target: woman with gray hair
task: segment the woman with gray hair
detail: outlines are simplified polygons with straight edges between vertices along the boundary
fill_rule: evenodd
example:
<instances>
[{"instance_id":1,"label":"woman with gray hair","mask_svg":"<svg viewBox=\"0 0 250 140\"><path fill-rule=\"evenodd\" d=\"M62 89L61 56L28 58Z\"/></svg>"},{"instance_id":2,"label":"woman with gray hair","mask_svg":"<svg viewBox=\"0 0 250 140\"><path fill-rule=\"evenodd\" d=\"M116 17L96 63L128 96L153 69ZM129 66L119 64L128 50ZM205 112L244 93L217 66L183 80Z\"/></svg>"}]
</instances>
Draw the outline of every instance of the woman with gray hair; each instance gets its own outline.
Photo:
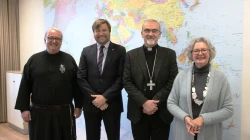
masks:
<instances>
[{"instance_id":1,"label":"woman with gray hair","mask_svg":"<svg viewBox=\"0 0 250 140\"><path fill-rule=\"evenodd\" d=\"M189 70L185 70L179 73L176 78L173 85L172 90L168 98L167 105L169 112L174 116L173 125L173 133L174 140L222 140L222 121L229 119L233 114L233 109L232 96L230 86L227 78L222 72L215 69L210 65L211 60L215 57L216 51L214 47L209 40L203 37L199 37L192 40L188 46L188 57L190 61L193 61L193 65Z\"/></svg>"}]
</instances>

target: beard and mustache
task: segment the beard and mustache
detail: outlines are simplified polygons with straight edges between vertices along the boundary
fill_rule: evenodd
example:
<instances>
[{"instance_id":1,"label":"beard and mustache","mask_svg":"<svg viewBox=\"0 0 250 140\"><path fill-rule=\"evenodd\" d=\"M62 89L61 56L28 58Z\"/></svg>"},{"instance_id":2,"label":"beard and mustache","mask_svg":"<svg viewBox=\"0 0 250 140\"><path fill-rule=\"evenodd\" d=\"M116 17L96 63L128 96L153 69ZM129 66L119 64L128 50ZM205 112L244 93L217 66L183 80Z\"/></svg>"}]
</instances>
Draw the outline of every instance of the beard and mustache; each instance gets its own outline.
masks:
<instances>
[{"instance_id":1,"label":"beard and mustache","mask_svg":"<svg viewBox=\"0 0 250 140\"><path fill-rule=\"evenodd\" d=\"M146 43L150 46L154 46L158 43L157 42L153 36L147 36L146 39Z\"/></svg>"}]
</instances>

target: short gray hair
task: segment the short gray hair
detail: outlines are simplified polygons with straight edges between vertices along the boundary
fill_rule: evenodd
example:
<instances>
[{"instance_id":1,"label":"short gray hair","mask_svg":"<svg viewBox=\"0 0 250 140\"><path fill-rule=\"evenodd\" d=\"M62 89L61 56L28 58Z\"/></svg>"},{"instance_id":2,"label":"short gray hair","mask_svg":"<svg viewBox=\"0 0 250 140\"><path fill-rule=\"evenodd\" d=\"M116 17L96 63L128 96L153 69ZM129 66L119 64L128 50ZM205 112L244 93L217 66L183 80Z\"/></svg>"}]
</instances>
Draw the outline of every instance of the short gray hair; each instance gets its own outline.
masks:
<instances>
[{"instance_id":1,"label":"short gray hair","mask_svg":"<svg viewBox=\"0 0 250 140\"><path fill-rule=\"evenodd\" d=\"M216 55L216 51L215 48L210 41L211 40L206 39L208 38L203 37L200 37L192 39L187 48L188 49L187 54L189 60L193 61L192 56L192 51L195 45L195 43L200 42L201 42L205 43L210 51L209 50L210 55L209 62L213 59L214 59L215 55Z\"/></svg>"},{"instance_id":2,"label":"short gray hair","mask_svg":"<svg viewBox=\"0 0 250 140\"><path fill-rule=\"evenodd\" d=\"M148 22L153 22L158 23L159 27L159 32L161 30L161 26L159 22L157 20L153 19L149 19L145 20L142 26L142 31L144 28L144 24Z\"/></svg>"},{"instance_id":3,"label":"short gray hair","mask_svg":"<svg viewBox=\"0 0 250 140\"><path fill-rule=\"evenodd\" d=\"M62 31L57 28L53 27L49 29L45 32L45 36L44 37L46 38L48 34L51 30L54 30L60 33L61 35L62 40L63 40L63 36Z\"/></svg>"}]
</instances>

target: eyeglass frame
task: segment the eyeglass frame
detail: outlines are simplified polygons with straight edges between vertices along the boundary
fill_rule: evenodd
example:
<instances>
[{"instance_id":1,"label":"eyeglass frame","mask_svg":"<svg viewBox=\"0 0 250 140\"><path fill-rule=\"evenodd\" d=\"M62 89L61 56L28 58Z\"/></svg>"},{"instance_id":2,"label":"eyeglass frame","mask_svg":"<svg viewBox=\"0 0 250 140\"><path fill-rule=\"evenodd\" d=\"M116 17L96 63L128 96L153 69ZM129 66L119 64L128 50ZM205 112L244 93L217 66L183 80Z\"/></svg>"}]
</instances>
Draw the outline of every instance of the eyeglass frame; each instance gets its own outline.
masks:
<instances>
[{"instance_id":1,"label":"eyeglass frame","mask_svg":"<svg viewBox=\"0 0 250 140\"><path fill-rule=\"evenodd\" d=\"M54 41L54 40L58 42L62 41L62 38L54 37L47 36L47 39L50 41Z\"/></svg>"},{"instance_id":2,"label":"eyeglass frame","mask_svg":"<svg viewBox=\"0 0 250 140\"><path fill-rule=\"evenodd\" d=\"M195 49L191 51L192 53L196 55L200 53L201 52L202 54L206 54L209 50L210 52L210 49L202 49L198 50L200 49Z\"/></svg>"},{"instance_id":3,"label":"eyeglass frame","mask_svg":"<svg viewBox=\"0 0 250 140\"><path fill-rule=\"evenodd\" d=\"M144 33L148 33L152 32L154 34L159 33L157 32L162 32L157 29L144 29L143 31Z\"/></svg>"}]
</instances>

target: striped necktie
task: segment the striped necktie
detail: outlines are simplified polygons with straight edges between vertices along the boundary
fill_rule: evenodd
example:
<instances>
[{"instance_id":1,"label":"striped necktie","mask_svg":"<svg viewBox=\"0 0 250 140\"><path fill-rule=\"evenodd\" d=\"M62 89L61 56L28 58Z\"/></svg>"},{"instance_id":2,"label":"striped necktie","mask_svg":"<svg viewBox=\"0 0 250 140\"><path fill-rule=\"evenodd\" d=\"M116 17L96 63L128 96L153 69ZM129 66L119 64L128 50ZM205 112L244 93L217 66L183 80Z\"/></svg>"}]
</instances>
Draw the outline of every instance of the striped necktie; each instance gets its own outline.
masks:
<instances>
[{"instance_id":1,"label":"striped necktie","mask_svg":"<svg viewBox=\"0 0 250 140\"><path fill-rule=\"evenodd\" d=\"M98 64L98 69L101 76L102 74L102 66L104 55L103 50L104 46L101 46L99 52L99 56L97 66Z\"/></svg>"}]
</instances>

